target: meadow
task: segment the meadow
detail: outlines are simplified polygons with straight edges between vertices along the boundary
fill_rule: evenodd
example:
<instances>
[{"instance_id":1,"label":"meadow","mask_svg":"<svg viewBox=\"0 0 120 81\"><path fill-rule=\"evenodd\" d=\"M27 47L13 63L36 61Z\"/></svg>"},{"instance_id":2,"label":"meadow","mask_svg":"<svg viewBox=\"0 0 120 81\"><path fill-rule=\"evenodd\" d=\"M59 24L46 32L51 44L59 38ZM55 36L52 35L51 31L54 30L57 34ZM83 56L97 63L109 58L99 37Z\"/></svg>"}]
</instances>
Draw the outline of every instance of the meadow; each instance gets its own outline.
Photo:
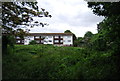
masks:
<instances>
[{"instance_id":1,"label":"meadow","mask_svg":"<svg viewBox=\"0 0 120 81\"><path fill-rule=\"evenodd\" d=\"M79 79L83 80L98 79L102 80L103 79L117 79L118 77L116 67L117 69L117 67L112 59L114 58L112 57L111 56L111 52L93 51L89 51L89 50L85 48L75 47L61 47L49 45L15 45L15 47L11 49L12 48L8 48L9 54L3 54L3 59L2 57L3 62L2 63L3 79L44 79Z\"/></svg>"}]
</instances>

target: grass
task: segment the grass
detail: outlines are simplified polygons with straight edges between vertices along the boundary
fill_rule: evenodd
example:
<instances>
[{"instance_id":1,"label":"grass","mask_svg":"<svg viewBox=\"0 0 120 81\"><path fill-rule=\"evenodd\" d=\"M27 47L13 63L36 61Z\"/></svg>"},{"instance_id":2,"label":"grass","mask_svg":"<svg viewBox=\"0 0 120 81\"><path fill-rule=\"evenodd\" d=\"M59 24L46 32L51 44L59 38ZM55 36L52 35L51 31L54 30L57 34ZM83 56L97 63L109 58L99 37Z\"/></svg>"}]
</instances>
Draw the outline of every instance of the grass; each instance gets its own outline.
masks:
<instances>
[{"instance_id":1,"label":"grass","mask_svg":"<svg viewBox=\"0 0 120 81\"><path fill-rule=\"evenodd\" d=\"M117 77L117 72L116 67L111 57L111 53L106 53L93 51L91 52L86 49L81 48L77 47L60 47L49 45L16 45L14 50L9 54L5 55L3 55L3 79L81 79L85 80L94 79L116 79Z\"/></svg>"}]
</instances>

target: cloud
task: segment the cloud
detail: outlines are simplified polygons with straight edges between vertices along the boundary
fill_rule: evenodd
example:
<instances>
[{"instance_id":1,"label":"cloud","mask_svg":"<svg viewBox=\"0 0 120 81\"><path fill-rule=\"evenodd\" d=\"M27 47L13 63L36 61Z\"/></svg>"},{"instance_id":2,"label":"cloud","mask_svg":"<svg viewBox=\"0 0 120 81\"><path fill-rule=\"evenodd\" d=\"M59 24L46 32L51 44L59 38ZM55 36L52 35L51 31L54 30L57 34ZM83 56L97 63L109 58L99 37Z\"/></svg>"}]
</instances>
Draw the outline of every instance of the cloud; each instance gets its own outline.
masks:
<instances>
[{"instance_id":1,"label":"cloud","mask_svg":"<svg viewBox=\"0 0 120 81\"><path fill-rule=\"evenodd\" d=\"M90 31L94 33L97 33L97 24L100 22L105 18L103 17L101 17L94 15L91 9L87 7L87 2L86 2L83 0L38 0L38 6L41 8L45 8L52 16L52 18L40 18L42 19L35 18L35 20L39 20L40 21L49 23L50 25L43 28L41 27L36 27L31 30L31 32L43 32L47 33L47 32L49 33L56 32L60 33L65 31L66 30L71 30L74 34L75 32L76 36L84 36L84 34L88 31Z\"/></svg>"}]
</instances>

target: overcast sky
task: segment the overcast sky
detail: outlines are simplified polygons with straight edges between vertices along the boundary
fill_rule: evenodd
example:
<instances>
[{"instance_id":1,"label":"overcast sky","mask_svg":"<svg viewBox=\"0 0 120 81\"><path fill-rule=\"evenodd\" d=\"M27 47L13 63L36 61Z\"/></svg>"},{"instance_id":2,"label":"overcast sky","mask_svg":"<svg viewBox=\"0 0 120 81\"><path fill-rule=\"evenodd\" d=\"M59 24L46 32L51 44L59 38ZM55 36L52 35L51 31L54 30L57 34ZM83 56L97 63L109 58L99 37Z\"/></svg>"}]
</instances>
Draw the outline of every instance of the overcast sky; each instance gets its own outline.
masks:
<instances>
[{"instance_id":1,"label":"overcast sky","mask_svg":"<svg viewBox=\"0 0 120 81\"><path fill-rule=\"evenodd\" d=\"M35 27L31 29L31 32L49 33L62 33L66 30L70 30L72 32L78 37L83 37L84 35L87 31L91 31L93 33L97 33L97 24L103 20L104 18L105 17L101 17L94 15L91 9L87 7L87 2L86 2L83 0L37 0L38 2L38 4L39 8L43 8L47 11L52 15L52 18L40 18L39 21L47 22L49 25L50 26L40 27ZM35 18L36 20L38 19L36 18Z\"/></svg>"}]
</instances>

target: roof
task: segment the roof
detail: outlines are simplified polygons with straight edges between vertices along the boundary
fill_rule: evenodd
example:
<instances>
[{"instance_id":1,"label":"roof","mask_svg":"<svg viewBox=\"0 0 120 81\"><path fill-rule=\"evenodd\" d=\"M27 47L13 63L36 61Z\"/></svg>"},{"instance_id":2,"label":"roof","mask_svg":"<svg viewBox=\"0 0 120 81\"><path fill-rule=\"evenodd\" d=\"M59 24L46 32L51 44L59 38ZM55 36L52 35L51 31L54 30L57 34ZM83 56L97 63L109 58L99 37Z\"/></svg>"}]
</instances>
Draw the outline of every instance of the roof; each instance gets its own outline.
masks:
<instances>
[{"instance_id":1,"label":"roof","mask_svg":"<svg viewBox=\"0 0 120 81\"><path fill-rule=\"evenodd\" d=\"M30 33L27 35L32 36L46 35L74 35L71 33Z\"/></svg>"}]
</instances>

